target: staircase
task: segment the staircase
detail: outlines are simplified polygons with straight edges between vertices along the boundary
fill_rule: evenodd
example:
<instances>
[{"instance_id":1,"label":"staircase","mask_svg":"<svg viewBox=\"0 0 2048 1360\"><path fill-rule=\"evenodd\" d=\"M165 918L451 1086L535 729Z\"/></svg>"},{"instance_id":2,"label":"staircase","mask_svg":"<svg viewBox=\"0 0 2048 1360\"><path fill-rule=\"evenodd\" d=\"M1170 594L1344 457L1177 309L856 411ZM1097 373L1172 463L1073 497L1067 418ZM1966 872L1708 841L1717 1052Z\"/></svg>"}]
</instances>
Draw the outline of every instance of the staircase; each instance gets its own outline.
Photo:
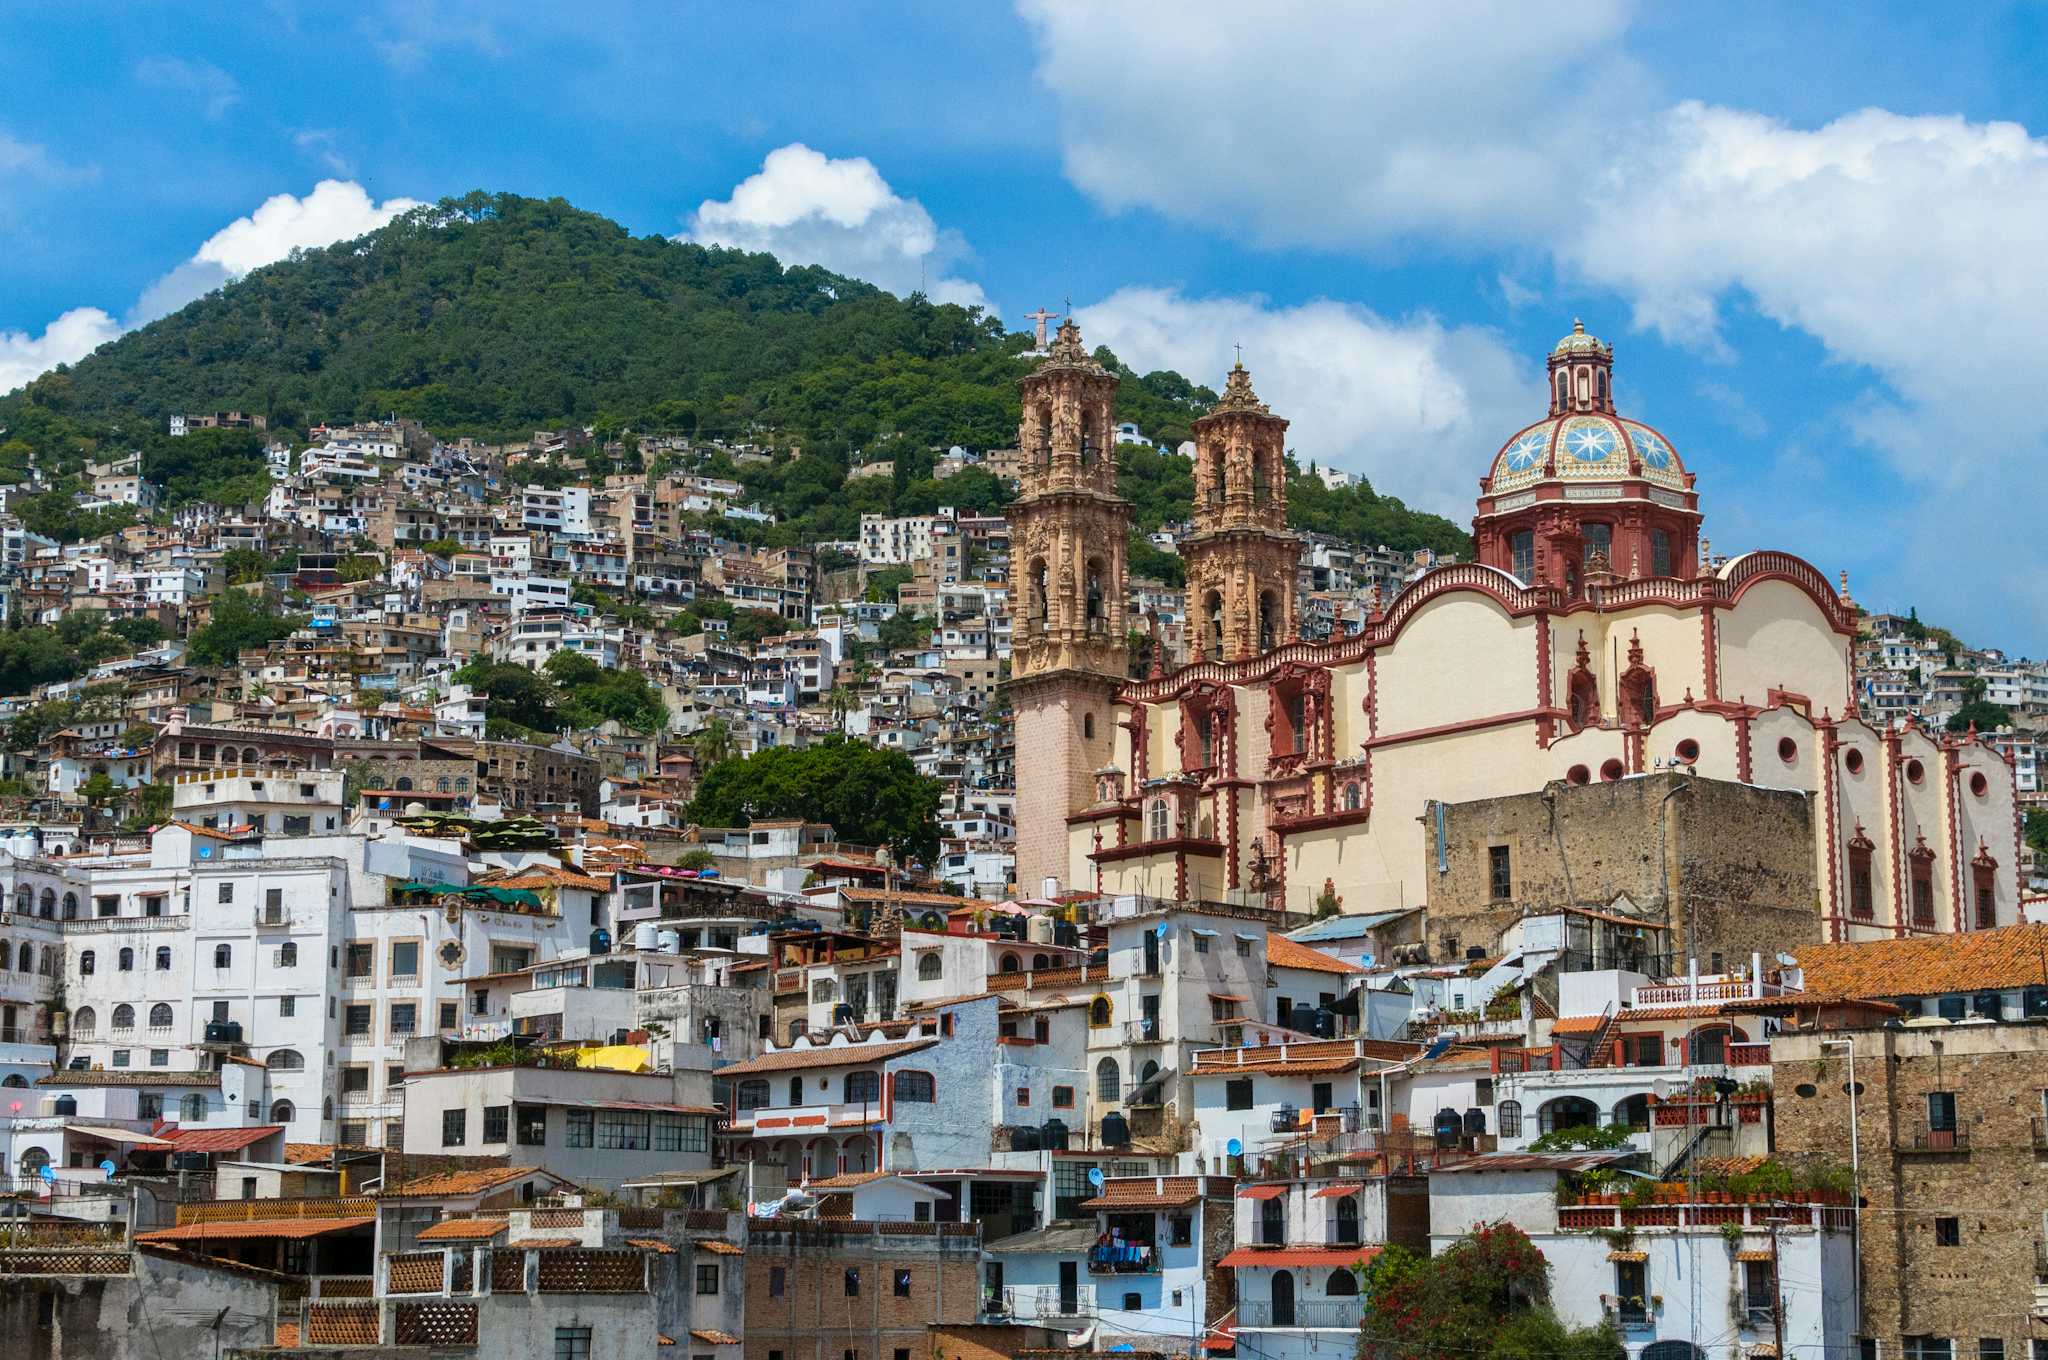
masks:
<instances>
[{"instance_id":1,"label":"staircase","mask_svg":"<svg viewBox=\"0 0 2048 1360\"><path fill-rule=\"evenodd\" d=\"M1710 1123L1700 1127L1666 1165L1660 1168L1659 1179L1665 1181L1681 1179L1688 1164L1703 1152L1710 1140L1721 1145L1723 1155L1733 1147L1733 1130L1727 1125Z\"/></svg>"},{"instance_id":2,"label":"staircase","mask_svg":"<svg viewBox=\"0 0 2048 1360\"><path fill-rule=\"evenodd\" d=\"M1603 1012L1601 1023L1592 1037L1585 1066L1589 1068L1604 1068L1614 1066L1611 1042L1613 1031L1620 1018L1611 1003Z\"/></svg>"}]
</instances>

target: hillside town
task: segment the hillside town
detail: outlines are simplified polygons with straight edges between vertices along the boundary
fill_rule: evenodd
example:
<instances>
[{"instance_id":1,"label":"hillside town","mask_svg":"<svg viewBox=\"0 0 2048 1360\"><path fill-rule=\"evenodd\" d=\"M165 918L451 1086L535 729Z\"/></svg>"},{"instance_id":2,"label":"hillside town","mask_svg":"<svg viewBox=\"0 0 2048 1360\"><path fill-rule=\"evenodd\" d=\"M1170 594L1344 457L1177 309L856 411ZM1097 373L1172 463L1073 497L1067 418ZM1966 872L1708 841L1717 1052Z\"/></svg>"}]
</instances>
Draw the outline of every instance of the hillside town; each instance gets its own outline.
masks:
<instances>
[{"instance_id":1,"label":"hillside town","mask_svg":"<svg viewBox=\"0 0 2048 1360\"><path fill-rule=\"evenodd\" d=\"M1544 358L1550 408L1482 451L1470 558L1294 531L1287 496L1306 458L1240 362L1179 444L1195 488L1179 520L1135 536L1118 461L1155 448L1069 316L1036 337L1011 447L937 449L934 477L996 483L1003 500L860 518L857 538L769 548L743 470L793 458L785 440L572 428L487 444L397 417L276 431L240 410L175 415L167 438L260 437L268 490L240 503L168 499L135 452L103 450L74 509L121 512L114 531L62 540L23 521L60 483L42 467L0 492L1 594L11 631L76 658L61 678L10 652L0 795L0 1318L40 1356L515 1356L584 1360L898 1360L1119 1354L1341 1360L1392 1335L1385 1301L1434 1261L1547 1261L1546 1307L1641 1357L2004 1359L2047 1354L2048 796L2039 774L2048 667L1857 602L1846 576L1771 547L1709 540L1713 471L1619 405L1613 348L1575 324ZM834 817L785 815L784 790L839 780Z\"/></svg>"}]
</instances>

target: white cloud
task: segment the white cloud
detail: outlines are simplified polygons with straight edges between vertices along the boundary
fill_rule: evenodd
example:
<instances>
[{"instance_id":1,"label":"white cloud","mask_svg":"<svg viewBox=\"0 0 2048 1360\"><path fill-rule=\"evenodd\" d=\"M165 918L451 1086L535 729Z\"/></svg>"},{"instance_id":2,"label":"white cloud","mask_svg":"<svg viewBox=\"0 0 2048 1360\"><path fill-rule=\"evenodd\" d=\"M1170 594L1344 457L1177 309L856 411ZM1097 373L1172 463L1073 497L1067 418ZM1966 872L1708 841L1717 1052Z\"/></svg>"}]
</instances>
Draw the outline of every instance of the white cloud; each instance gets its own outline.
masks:
<instances>
[{"instance_id":1,"label":"white cloud","mask_svg":"<svg viewBox=\"0 0 2048 1360\"><path fill-rule=\"evenodd\" d=\"M138 63L136 77L144 84L191 95L198 100L207 119L219 119L240 97L239 85L229 73L206 62L171 56L151 56Z\"/></svg>"},{"instance_id":2,"label":"white cloud","mask_svg":"<svg viewBox=\"0 0 2048 1360\"><path fill-rule=\"evenodd\" d=\"M65 312L38 337L22 332L0 332L0 393L10 391L59 363L72 363L130 328L148 323L259 267L284 258L294 250L321 247L371 232L420 203L397 197L376 204L358 184L325 179L303 198L281 193L207 238L193 257L148 286L120 324L98 307L81 307Z\"/></svg>"},{"instance_id":3,"label":"white cloud","mask_svg":"<svg viewBox=\"0 0 2048 1360\"><path fill-rule=\"evenodd\" d=\"M131 314L130 324L145 324L253 270L287 257L293 250L317 248L370 233L421 203L410 198L393 198L377 204L356 182L323 179L305 198L283 193L270 197L252 213L215 232L186 263L149 286Z\"/></svg>"},{"instance_id":4,"label":"white cloud","mask_svg":"<svg viewBox=\"0 0 2048 1360\"><path fill-rule=\"evenodd\" d=\"M1088 344L1106 344L1138 372L1166 367L1219 390L1239 343L1261 399L1291 422L1287 440L1299 460L1364 473L1379 490L1463 522L1471 509L1477 478L1502 439L1542 409L1542 384L1532 365L1485 328L1446 326L1428 314L1393 321L1355 305L1326 300L1274 308L1258 297L1188 298L1173 290L1127 288L1076 313Z\"/></svg>"},{"instance_id":5,"label":"white cloud","mask_svg":"<svg viewBox=\"0 0 2048 1360\"><path fill-rule=\"evenodd\" d=\"M794 142L768 153L761 170L736 186L728 200L705 200L691 216L679 239L771 253L785 263L814 264L906 296L921 286L934 301L989 306L980 286L946 272L970 253L957 233L940 230L920 201L899 197L871 162L864 158L834 159Z\"/></svg>"},{"instance_id":6,"label":"white cloud","mask_svg":"<svg viewBox=\"0 0 2048 1360\"><path fill-rule=\"evenodd\" d=\"M59 364L74 362L122 332L120 327L104 310L85 306L67 311L49 324L40 337L21 331L0 331L0 393L10 392Z\"/></svg>"},{"instance_id":7,"label":"white cloud","mask_svg":"<svg viewBox=\"0 0 2048 1360\"><path fill-rule=\"evenodd\" d=\"M308 128L297 131L293 138L294 145L300 152L317 161L332 175L345 178L354 174L354 164L338 150L337 134L331 129Z\"/></svg>"},{"instance_id":8,"label":"white cloud","mask_svg":"<svg viewBox=\"0 0 2048 1360\"><path fill-rule=\"evenodd\" d=\"M22 140L0 129L0 176L16 176L48 181L67 181L89 179L97 175L97 167L69 165L52 155L44 144Z\"/></svg>"},{"instance_id":9,"label":"white cloud","mask_svg":"<svg viewBox=\"0 0 2048 1360\"><path fill-rule=\"evenodd\" d=\"M1058 97L1066 172L1078 186L1112 209L1142 207L1268 242L1343 247L1409 233L1540 231L1566 211L1573 163L1596 153L1605 126L1645 97L1643 78L1618 45L1628 14L1627 0L1593 0L1568 6L1475 4L1459 0L1363 5L1346 0L1278 0L1249 9L1226 0L1123 0L1116 4L1019 0L1039 47L1038 79Z\"/></svg>"}]
</instances>

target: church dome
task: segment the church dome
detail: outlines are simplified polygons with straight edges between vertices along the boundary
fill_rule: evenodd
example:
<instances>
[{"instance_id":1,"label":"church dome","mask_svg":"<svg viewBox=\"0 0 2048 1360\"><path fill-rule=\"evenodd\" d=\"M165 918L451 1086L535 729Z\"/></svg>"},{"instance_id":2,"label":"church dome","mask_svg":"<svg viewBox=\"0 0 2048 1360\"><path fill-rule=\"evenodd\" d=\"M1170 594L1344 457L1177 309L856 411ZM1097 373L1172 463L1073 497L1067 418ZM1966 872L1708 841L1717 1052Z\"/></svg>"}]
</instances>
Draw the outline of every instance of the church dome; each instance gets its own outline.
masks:
<instances>
[{"instance_id":1,"label":"church dome","mask_svg":"<svg viewBox=\"0 0 2048 1360\"><path fill-rule=\"evenodd\" d=\"M1675 491L1686 491L1687 474L1674 447L1664 436L1640 422L1600 412L1553 415L1517 432L1502 446L1493 463L1488 489L1496 495L1547 481L1595 481L1640 480Z\"/></svg>"},{"instance_id":2,"label":"church dome","mask_svg":"<svg viewBox=\"0 0 2048 1360\"><path fill-rule=\"evenodd\" d=\"M1552 350L1553 355L1564 356L1583 354L1612 355L1612 348L1587 332L1581 320L1575 319L1572 331L1561 339Z\"/></svg>"}]
</instances>

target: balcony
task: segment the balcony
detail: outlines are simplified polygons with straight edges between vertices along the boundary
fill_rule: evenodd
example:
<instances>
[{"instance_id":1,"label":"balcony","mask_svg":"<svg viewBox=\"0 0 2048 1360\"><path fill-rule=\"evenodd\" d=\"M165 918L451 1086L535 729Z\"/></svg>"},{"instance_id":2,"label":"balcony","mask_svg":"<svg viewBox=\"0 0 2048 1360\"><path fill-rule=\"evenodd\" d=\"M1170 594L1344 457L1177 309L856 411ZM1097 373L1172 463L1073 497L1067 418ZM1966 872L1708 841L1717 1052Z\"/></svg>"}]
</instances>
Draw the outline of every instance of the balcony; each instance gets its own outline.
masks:
<instances>
[{"instance_id":1,"label":"balcony","mask_svg":"<svg viewBox=\"0 0 2048 1360\"><path fill-rule=\"evenodd\" d=\"M1125 1042L1132 1044L1148 1044L1162 1042L1161 1032L1162 1026L1159 1019L1152 1017L1126 1022L1124 1026Z\"/></svg>"},{"instance_id":2,"label":"balcony","mask_svg":"<svg viewBox=\"0 0 2048 1360\"><path fill-rule=\"evenodd\" d=\"M1959 1120L1947 1127L1938 1127L1931 1121L1923 1119L1910 1130L1900 1149L1901 1153L1934 1155L1969 1152L1970 1130Z\"/></svg>"},{"instance_id":3,"label":"balcony","mask_svg":"<svg viewBox=\"0 0 2048 1360\"><path fill-rule=\"evenodd\" d=\"M1301 1299L1277 1308L1269 1301L1240 1300L1238 1310L1238 1328L1288 1328L1356 1330L1361 1325L1363 1304L1359 1297L1334 1299Z\"/></svg>"},{"instance_id":4,"label":"balcony","mask_svg":"<svg viewBox=\"0 0 2048 1360\"><path fill-rule=\"evenodd\" d=\"M1091 1319L1096 1316L1096 1304L1091 1292L1077 1289L1064 1298L1058 1285L1005 1288L999 1300L992 1300L991 1314L1005 1317L1016 1322L1050 1321L1067 1322Z\"/></svg>"},{"instance_id":5,"label":"balcony","mask_svg":"<svg viewBox=\"0 0 2048 1360\"><path fill-rule=\"evenodd\" d=\"M788 1132L798 1134L883 1123L882 1102L878 1099L865 1102L824 1103L797 1107L766 1107L740 1111L729 1121L732 1132Z\"/></svg>"},{"instance_id":6,"label":"balcony","mask_svg":"<svg viewBox=\"0 0 2048 1360\"><path fill-rule=\"evenodd\" d=\"M1158 1274L1160 1270L1159 1252L1151 1244L1137 1243L1109 1243L1090 1248L1088 1255L1088 1271L1092 1274Z\"/></svg>"}]
</instances>

